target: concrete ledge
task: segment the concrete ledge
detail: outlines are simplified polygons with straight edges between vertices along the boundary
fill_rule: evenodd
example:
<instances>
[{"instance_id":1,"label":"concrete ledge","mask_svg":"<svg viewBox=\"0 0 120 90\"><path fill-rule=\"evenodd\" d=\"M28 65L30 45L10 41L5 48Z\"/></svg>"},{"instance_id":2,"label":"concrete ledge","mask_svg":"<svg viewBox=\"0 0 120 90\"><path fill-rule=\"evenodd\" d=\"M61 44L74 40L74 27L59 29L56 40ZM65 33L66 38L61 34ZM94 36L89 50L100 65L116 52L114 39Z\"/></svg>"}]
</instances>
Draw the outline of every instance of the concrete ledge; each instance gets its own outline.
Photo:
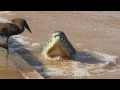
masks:
<instances>
[{"instance_id":1,"label":"concrete ledge","mask_svg":"<svg viewBox=\"0 0 120 90\"><path fill-rule=\"evenodd\" d=\"M45 79L35 70L22 58L16 53L12 54L10 54L6 57L8 57L8 64L12 64L12 66L16 68L20 73L23 77L25 79ZM2 53L4 55L3 57L4 60L4 57L5 56L7 52L6 53L6 49L1 49L1 46L0 49L0 53Z\"/></svg>"},{"instance_id":2,"label":"concrete ledge","mask_svg":"<svg viewBox=\"0 0 120 90\"><path fill-rule=\"evenodd\" d=\"M11 53L9 56L8 56L11 61L16 67L23 76L25 79L45 79L35 70L24 60L17 54L16 53L12 55Z\"/></svg>"}]
</instances>

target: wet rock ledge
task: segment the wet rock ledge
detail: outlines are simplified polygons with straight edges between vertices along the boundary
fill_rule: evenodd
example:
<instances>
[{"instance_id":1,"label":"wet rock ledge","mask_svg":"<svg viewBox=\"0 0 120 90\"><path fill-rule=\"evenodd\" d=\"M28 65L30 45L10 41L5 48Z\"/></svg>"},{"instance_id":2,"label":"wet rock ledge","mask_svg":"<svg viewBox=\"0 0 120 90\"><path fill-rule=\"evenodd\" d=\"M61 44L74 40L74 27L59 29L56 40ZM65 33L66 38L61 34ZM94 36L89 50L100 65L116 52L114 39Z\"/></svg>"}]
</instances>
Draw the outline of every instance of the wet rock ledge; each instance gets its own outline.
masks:
<instances>
[{"instance_id":1,"label":"wet rock ledge","mask_svg":"<svg viewBox=\"0 0 120 90\"><path fill-rule=\"evenodd\" d=\"M12 69L13 68L17 70L21 75L23 79L44 79L41 75L28 64L23 58L16 53L10 53L8 56L7 51L5 48L2 48L6 45L1 43L0 44L0 66L3 66L10 69L11 68Z\"/></svg>"}]
</instances>

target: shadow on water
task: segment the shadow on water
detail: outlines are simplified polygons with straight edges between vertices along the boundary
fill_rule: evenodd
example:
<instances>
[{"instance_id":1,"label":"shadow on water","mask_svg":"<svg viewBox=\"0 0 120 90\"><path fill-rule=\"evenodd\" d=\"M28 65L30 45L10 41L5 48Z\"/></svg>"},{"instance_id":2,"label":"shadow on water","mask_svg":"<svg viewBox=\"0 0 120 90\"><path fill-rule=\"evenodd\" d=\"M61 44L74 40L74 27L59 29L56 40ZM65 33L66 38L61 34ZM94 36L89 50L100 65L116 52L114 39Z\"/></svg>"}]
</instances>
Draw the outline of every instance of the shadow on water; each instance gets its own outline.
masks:
<instances>
[{"instance_id":1,"label":"shadow on water","mask_svg":"<svg viewBox=\"0 0 120 90\"><path fill-rule=\"evenodd\" d=\"M15 54L16 53L22 58L31 66L43 66L42 62L40 62L40 61L37 57L33 55L34 54L27 49L23 47L25 46L23 45L13 38L11 37L9 40L9 44L10 42L11 44L10 39L13 39L14 42L11 42L14 43L15 42L18 43L18 47L22 47L22 51L20 50L14 50ZM6 51L6 63L7 67L9 67L8 62L8 55ZM6 49L5 45L0 45L0 47L1 47ZM42 76L45 78L47 77ZM43 71L41 70L40 70L41 72ZM13 48L14 48L14 47L13 46ZM11 52L10 53L11 55Z\"/></svg>"},{"instance_id":2,"label":"shadow on water","mask_svg":"<svg viewBox=\"0 0 120 90\"><path fill-rule=\"evenodd\" d=\"M91 54L87 52L82 52L78 51L80 52L76 51L75 56L73 60L73 61L77 61L83 63L91 64L95 64L104 63L106 61L103 61Z\"/></svg>"}]
</instances>

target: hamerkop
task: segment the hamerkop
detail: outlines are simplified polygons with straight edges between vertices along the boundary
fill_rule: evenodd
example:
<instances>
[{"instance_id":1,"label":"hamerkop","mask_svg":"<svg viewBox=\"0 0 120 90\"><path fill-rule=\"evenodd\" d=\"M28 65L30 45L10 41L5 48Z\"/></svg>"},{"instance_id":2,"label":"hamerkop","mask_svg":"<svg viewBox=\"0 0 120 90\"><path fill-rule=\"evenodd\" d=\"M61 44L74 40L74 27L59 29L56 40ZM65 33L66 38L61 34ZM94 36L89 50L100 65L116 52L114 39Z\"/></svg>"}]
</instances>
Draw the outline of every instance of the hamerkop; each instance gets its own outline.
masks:
<instances>
[{"instance_id":1,"label":"hamerkop","mask_svg":"<svg viewBox=\"0 0 120 90\"><path fill-rule=\"evenodd\" d=\"M17 35L22 33L24 31L25 27L32 33L26 21L26 20L20 18L16 18L11 20L12 23L0 23L0 36L4 36L7 37L6 44L7 52L9 55L8 41L9 37L13 35Z\"/></svg>"}]
</instances>

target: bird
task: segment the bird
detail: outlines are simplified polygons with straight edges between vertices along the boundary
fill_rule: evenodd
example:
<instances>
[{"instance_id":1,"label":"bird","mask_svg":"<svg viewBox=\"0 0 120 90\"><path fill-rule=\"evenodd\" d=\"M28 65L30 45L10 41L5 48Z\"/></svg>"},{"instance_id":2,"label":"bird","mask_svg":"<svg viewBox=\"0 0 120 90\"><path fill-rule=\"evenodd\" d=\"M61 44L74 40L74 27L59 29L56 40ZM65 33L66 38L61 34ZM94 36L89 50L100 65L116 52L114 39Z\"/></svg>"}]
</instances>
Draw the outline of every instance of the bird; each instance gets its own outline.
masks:
<instances>
[{"instance_id":1,"label":"bird","mask_svg":"<svg viewBox=\"0 0 120 90\"><path fill-rule=\"evenodd\" d=\"M8 41L11 36L20 34L24 32L25 28L28 29L28 30L31 34L32 32L29 27L26 20L21 18L15 18L11 20L11 23L0 23L0 36L3 36L7 38L6 43L6 47L8 55L9 53Z\"/></svg>"}]
</instances>

